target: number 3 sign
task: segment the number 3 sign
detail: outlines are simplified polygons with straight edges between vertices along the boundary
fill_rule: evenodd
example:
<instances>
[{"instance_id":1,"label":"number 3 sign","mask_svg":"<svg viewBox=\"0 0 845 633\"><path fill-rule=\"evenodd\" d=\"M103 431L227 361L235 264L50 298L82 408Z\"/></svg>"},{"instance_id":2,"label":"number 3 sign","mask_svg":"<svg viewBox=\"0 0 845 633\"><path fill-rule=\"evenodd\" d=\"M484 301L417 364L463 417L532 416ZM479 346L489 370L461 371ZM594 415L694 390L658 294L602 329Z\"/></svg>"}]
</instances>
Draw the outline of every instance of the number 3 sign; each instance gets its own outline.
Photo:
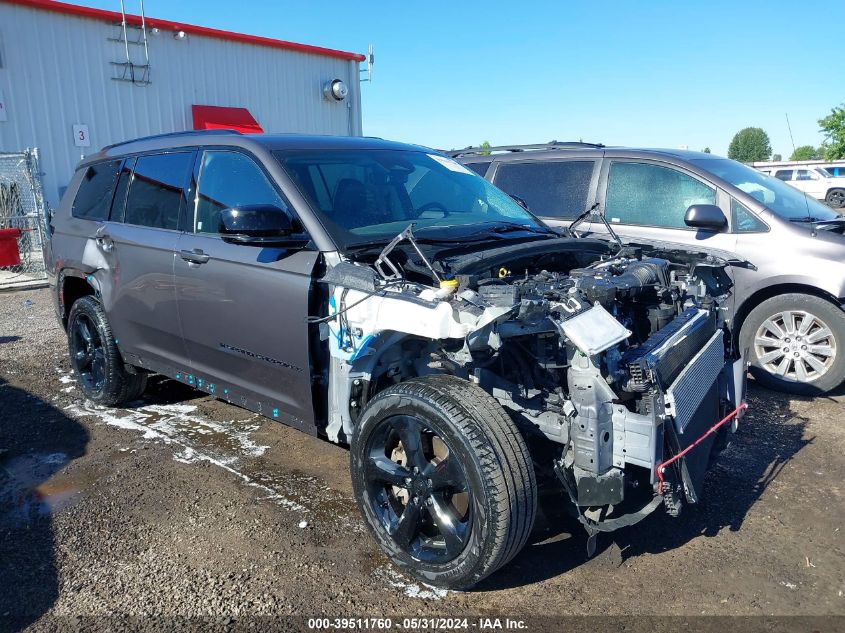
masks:
<instances>
[{"instance_id":1,"label":"number 3 sign","mask_svg":"<svg viewBox=\"0 0 845 633\"><path fill-rule=\"evenodd\" d=\"M87 125L75 124L73 127L73 132L74 144L78 147L89 147L91 143L90 144L89 130Z\"/></svg>"}]
</instances>

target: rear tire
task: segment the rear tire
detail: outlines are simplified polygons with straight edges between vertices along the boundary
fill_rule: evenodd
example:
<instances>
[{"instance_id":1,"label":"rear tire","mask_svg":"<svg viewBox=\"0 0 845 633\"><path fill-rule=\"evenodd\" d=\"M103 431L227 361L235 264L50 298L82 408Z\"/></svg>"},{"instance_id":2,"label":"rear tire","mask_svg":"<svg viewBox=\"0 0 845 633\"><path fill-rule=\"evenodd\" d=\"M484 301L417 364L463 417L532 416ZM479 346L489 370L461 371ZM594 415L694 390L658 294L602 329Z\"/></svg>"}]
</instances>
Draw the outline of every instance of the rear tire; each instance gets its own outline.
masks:
<instances>
[{"instance_id":1,"label":"rear tire","mask_svg":"<svg viewBox=\"0 0 845 633\"><path fill-rule=\"evenodd\" d=\"M833 189L828 192L825 200L826 204L832 208L837 209L845 208L845 189Z\"/></svg>"},{"instance_id":2,"label":"rear tire","mask_svg":"<svg viewBox=\"0 0 845 633\"><path fill-rule=\"evenodd\" d=\"M107 406L115 406L139 398L146 388L146 372L132 373L127 371L101 304L93 296L85 296L74 302L69 314L67 331L71 364L78 383L87 398L96 403Z\"/></svg>"},{"instance_id":3,"label":"rear tire","mask_svg":"<svg viewBox=\"0 0 845 633\"><path fill-rule=\"evenodd\" d=\"M446 374L415 379L385 389L366 406L354 431L350 451L352 481L358 505L373 536L386 555L403 571L431 585L453 588L468 588L509 562L524 547L533 526L537 504L537 485L529 451L517 428L496 400L476 385Z\"/></svg>"},{"instance_id":4,"label":"rear tire","mask_svg":"<svg viewBox=\"0 0 845 633\"><path fill-rule=\"evenodd\" d=\"M774 297L763 302L751 311L743 323L740 335L740 348L747 351L752 373L759 382L768 388L797 395L820 395L838 386L845 377L845 311L821 298L810 295L792 293Z\"/></svg>"}]
</instances>

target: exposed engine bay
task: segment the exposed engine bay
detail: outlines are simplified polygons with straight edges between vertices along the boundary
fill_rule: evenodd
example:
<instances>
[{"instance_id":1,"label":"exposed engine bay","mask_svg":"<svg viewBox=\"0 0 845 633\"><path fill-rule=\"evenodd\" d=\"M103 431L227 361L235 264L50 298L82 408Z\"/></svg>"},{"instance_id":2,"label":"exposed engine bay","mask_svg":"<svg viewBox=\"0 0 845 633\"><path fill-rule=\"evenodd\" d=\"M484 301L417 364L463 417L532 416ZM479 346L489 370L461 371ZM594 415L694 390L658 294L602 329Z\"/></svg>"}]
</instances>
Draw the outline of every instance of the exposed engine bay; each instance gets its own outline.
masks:
<instances>
[{"instance_id":1,"label":"exposed engine bay","mask_svg":"<svg viewBox=\"0 0 845 633\"><path fill-rule=\"evenodd\" d=\"M507 410L531 445L537 472L564 489L574 512L592 534L635 523L663 503L671 514L677 514L684 502L696 503L711 454L722 445L737 416L665 469L657 468L695 443L722 417L739 411L743 398L745 369L726 332L719 305L731 295L725 262L706 254L636 248L614 249L604 242L567 238L528 241L484 250L417 244L409 227L380 253L368 252L328 264L324 277L326 316L314 320L329 351L327 436L334 441L348 441L360 410L383 387L417 376L445 372L477 383Z\"/></svg>"}]
</instances>

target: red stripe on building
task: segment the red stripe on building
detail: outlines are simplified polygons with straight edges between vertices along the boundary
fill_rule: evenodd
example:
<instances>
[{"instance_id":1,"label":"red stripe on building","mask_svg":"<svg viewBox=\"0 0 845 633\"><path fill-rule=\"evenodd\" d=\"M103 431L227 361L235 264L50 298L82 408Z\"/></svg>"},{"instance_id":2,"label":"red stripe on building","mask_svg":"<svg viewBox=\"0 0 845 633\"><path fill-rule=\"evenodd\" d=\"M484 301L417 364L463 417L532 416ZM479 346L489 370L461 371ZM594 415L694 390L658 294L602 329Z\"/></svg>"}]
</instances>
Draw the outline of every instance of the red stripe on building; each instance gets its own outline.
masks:
<instances>
[{"instance_id":1,"label":"red stripe on building","mask_svg":"<svg viewBox=\"0 0 845 633\"><path fill-rule=\"evenodd\" d=\"M190 34L304 53L357 61L365 61L365 56L361 54L264 37L245 34L194 25L147 17L145 21L147 28L157 28L164 31L183 31ZM64 14L93 19L115 24L122 23L122 13L49 0L1 0L7 3ZM140 26L142 21L139 15L126 14L127 25Z\"/></svg>"}]
</instances>

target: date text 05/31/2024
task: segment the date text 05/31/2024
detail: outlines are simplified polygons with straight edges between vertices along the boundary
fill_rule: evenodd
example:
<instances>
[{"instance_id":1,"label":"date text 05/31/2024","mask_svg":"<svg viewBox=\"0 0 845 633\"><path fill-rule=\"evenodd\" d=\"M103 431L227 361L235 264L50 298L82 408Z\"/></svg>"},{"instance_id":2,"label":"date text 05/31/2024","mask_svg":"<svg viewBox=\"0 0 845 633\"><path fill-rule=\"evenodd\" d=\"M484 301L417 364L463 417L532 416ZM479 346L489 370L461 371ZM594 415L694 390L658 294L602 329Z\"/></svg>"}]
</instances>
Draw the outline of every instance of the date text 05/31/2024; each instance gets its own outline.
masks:
<instances>
[{"instance_id":1,"label":"date text 05/31/2024","mask_svg":"<svg viewBox=\"0 0 845 633\"><path fill-rule=\"evenodd\" d=\"M470 630L485 631L508 630L527 630L527 625L524 620L518 619L490 617L468 618L428 617L409 617L400 619L352 617L348 618L309 618L307 622L308 628L314 630L380 630L384 631L395 630Z\"/></svg>"}]
</instances>

